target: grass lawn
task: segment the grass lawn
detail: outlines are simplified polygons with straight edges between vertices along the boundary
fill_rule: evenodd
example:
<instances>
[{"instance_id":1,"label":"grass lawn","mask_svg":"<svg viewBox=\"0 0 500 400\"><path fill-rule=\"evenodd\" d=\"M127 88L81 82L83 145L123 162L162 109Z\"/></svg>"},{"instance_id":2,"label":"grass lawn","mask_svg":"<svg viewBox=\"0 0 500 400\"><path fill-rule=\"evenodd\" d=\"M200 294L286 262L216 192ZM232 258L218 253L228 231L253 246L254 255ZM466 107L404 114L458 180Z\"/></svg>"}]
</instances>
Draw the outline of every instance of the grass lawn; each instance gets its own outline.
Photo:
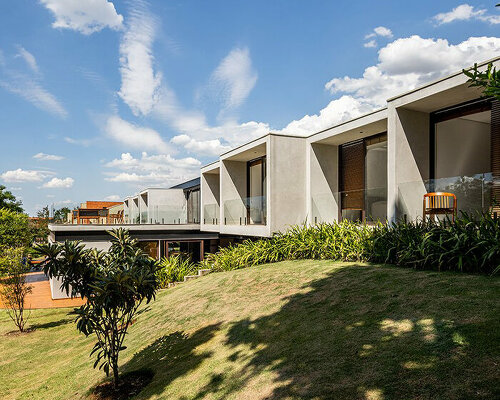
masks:
<instances>
[{"instance_id":1,"label":"grass lawn","mask_svg":"<svg viewBox=\"0 0 500 400\"><path fill-rule=\"evenodd\" d=\"M131 328L121 362L123 372L148 367L156 371L153 381L137 398L144 399L446 399L500 398L500 278L449 273L421 272L400 268L318 261L286 262L207 276L161 292L156 300ZM8 334L14 328L4 311L0 311L0 399L72 399L85 398L89 389L104 379L103 373L92 369L93 360L88 357L94 340L78 334L67 309L32 311L30 323L37 329L25 335Z\"/></svg>"}]
</instances>

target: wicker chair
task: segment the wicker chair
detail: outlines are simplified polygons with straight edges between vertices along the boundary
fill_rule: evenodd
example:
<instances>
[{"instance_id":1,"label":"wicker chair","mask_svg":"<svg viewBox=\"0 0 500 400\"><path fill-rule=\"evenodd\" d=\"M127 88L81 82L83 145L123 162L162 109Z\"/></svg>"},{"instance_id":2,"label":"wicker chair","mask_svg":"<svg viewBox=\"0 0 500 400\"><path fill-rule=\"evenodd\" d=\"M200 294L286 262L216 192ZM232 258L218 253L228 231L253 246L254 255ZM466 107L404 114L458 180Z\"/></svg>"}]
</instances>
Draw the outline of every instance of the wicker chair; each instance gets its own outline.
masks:
<instances>
[{"instance_id":1,"label":"wicker chair","mask_svg":"<svg viewBox=\"0 0 500 400\"><path fill-rule=\"evenodd\" d=\"M457 200L455 195L451 193L441 192L435 192L431 193L424 194L423 201L423 218L425 222L427 216L432 217L439 215L452 215L452 220L453 222L457 214Z\"/></svg>"}]
</instances>

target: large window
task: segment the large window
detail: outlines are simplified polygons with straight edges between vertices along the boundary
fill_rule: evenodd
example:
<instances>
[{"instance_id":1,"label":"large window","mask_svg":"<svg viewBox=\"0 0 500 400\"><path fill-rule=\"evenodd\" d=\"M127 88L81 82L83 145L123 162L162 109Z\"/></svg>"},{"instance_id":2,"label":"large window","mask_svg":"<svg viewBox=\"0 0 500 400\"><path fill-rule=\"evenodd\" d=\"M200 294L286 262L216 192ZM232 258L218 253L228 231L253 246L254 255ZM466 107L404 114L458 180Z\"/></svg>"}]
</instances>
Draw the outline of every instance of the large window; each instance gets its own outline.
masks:
<instances>
[{"instance_id":1,"label":"large window","mask_svg":"<svg viewBox=\"0 0 500 400\"><path fill-rule=\"evenodd\" d=\"M499 133L495 134L492 124L492 114L498 110L498 105L487 98L474 101L448 108L431 114L431 131L430 180L427 190L432 191L441 191L454 193L457 198L457 207L459 211L473 212L482 210L487 211L490 207L494 198L498 197L492 180L500 171L495 171L500 165L500 154L495 149L495 142L500 138Z\"/></svg>"},{"instance_id":2,"label":"large window","mask_svg":"<svg viewBox=\"0 0 500 400\"><path fill-rule=\"evenodd\" d=\"M249 224L266 224L266 157L262 157L258 159L247 162L247 197L246 201L247 213L247 220Z\"/></svg>"},{"instance_id":3,"label":"large window","mask_svg":"<svg viewBox=\"0 0 500 400\"><path fill-rule=\"evenodd\" d=\"M340 218L356 221L382 221L386 219L387 205L387 135L384 133L367 138L344 144L340 146L340 191L339 195L340 205Z\"/></svg>"}]
</instances>

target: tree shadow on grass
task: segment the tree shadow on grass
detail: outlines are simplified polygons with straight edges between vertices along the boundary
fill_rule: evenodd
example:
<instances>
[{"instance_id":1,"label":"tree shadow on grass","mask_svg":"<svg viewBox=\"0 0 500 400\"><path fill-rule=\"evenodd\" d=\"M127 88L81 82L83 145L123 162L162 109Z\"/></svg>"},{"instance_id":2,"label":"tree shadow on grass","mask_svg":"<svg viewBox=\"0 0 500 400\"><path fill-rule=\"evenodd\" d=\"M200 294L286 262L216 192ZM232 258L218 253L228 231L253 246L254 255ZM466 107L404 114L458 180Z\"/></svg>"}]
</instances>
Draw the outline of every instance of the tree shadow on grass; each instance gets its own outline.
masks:
<instances>
[{"instance_id":1,"label":"tree shadow on grass","mask_svg":"<svg viewBox=\"0 0 500 400\"><path fill-rule=\"evenodd\" d=\"M30 327L33 330L37 330L48 329L57 327L69 324L74 323L74 318L65 318L58 320L45 323L35 324L31 324Z\"/></svg>"},{"instance_id":2,"label":"tree shadow on grass","mask_svg":"<svg viewBox=\"0 0 500 400\"><path fill-rule=\"evenodd\" d=\"M212 339L220 327L220 324L213 324L204 327L190 334L179 331L159 338L153 343L134 355L131 360L124 364L122 371L127 372L147 368L155 371L155 375L152 382L140 395L146 397L161 393L171 382L195 369L207 358L211 356L212 352L195 352L196 348Z\"/></svg>"},{"instance_id":3,"label":"tree shadow on grass","mask_svg":"<svg viewBox=\"0 0 500 400\"><path fill-rule=\"evenodd\" d=\"M230 326L225 344L235 351L227 358L237 370L227 375L214 372L209 383L199 391L197 398L207 397L221 399L237 394L241 389L257 382L264 372L273 375L273 387L255 393L254 398L281 399L438 399L495 398L499 393L497 365L499 357L500 327L496 311L498 307L493 286L489 288L483 277L472 277L455 274L431 273L385 267L355 266L334 271L324 278L308 284L301 293L290 296L278 312L255 319L241 319ZM481 284L479 292L467 285ZM245 392L246 398L252 398L251 394Z\"/></svg>"}]
</instances>

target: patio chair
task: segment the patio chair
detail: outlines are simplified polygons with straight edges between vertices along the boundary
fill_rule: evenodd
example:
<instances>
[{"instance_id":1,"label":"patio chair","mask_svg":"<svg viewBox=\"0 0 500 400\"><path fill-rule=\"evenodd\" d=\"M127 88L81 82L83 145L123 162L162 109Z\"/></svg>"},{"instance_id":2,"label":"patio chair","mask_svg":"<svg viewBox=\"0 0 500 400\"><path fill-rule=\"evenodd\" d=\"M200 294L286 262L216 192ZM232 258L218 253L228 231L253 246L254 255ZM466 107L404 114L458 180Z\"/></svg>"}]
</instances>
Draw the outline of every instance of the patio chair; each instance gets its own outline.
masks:
<instances>
[{"instance_id":1,"label":"patio chair","mask_svg":"<svg viewBox=\"0 0 500 400\"><path fill-rule=\"evenodd\" d=\"M424 194L423 201L423 218L425 222L427 216L432 217L439 215L447 215L451 214L453 222L457 214L457 200L455 195L451 193L443 192L433 192Z\"/></svg>"}]
</instances>

